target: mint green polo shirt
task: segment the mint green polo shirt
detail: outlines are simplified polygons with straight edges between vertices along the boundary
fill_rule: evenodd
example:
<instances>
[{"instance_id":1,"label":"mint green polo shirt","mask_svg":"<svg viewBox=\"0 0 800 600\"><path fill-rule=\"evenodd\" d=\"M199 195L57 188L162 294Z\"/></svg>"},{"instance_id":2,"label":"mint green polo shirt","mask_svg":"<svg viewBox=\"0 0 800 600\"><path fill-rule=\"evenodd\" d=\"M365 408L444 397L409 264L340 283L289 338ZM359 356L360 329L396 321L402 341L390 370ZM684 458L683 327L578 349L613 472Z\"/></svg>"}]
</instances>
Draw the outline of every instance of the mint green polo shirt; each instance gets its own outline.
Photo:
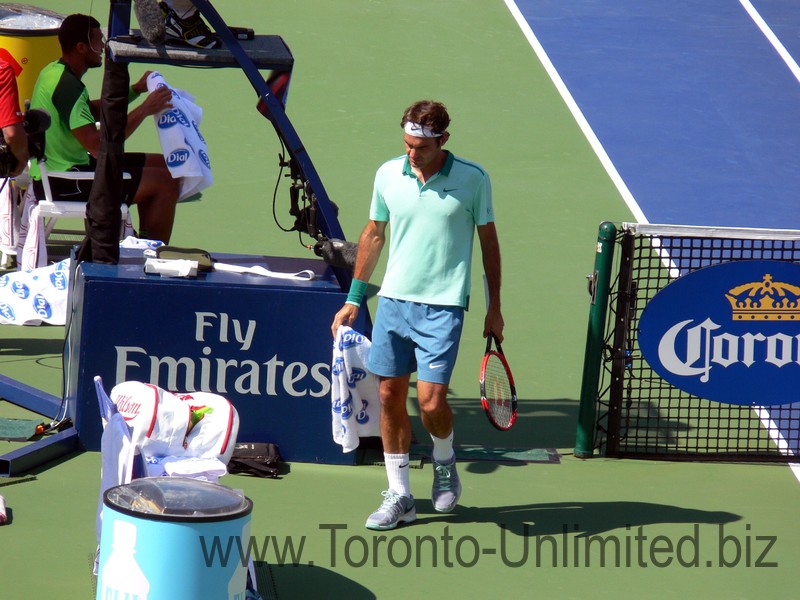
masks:
<instances>
[{"instance_id":1,"label":"mint green polo shirt","mask_svg":"<svg viewBox=\"0 0 800 600\"><path fill-rule=\"evenodd\" d=\"M406 155L386 161L376 173L369 219L389 223L389 255L386 273L379 294L386 297L435 305L468 308L470 291L472 253L476 227L494 221L490 177L480 165L460 158L448 152L444 167L423 185L412 171Z\"/></svg>"}]
</instances>

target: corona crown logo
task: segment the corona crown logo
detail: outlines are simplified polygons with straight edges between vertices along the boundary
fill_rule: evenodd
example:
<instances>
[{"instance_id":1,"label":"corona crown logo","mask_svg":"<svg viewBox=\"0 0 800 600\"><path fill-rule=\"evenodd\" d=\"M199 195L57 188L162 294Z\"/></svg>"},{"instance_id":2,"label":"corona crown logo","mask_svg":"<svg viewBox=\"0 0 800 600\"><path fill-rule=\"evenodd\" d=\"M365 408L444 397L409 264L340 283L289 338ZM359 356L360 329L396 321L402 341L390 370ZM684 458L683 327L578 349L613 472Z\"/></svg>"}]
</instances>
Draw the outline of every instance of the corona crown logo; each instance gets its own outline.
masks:
<instances>
[{"instance_id":1,"label":"corona crown logo","mask_svg":"<svg viewBox=\"0 0 800 600\"><path fill-rule=\"evenodd\" d=\"M765 274L760 282L751 282L732 288L725 295L732 307L732 318L737 321L765 321L800 320L800 287L786 283L773 281L772 274Z\"/></svg>"}]
</instances>

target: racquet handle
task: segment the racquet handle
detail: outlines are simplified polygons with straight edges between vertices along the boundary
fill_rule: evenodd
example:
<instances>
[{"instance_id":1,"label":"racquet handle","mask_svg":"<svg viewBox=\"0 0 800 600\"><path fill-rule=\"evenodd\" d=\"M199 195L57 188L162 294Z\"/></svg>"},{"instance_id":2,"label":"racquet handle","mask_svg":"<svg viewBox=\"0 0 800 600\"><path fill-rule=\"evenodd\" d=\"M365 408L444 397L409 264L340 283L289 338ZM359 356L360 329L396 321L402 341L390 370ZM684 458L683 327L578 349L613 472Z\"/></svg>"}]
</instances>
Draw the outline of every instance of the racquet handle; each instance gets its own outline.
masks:
<instances>
[{"instance_id":1,"label":"racquet handle","mask_svg":"<svg viewBox=\"0 0 800 600\"><path fill-rule=\"evenodd\" d=\"M486 351L485 352L487 355L491 350L493 340L495 345L495 346L499 354L503 354L502 348L500 343L492 331L491 331L487 337Z\"/></svg>"}]
</instances>

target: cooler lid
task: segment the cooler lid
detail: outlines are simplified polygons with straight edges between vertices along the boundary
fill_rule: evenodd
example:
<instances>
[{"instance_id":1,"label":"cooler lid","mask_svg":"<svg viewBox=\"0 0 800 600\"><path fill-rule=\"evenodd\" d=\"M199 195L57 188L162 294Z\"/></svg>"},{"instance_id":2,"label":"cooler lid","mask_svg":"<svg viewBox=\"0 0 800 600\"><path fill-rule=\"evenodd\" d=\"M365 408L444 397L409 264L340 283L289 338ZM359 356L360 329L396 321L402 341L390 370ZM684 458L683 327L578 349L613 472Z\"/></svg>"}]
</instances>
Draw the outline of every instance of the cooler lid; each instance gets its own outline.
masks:
<instances>
[{"instance_id":1,"label":"cooler lid","mask_svg":"<svg viewBox=\"0 0 800 600\"><path fill-rule=\"evenodd\" d=\"M64 16L54 11L17 3L2 3L0 7L0 31L5 33L32 34L46 32L57 32L60 26Z\"/></svg>"},{"instance_id":2,"label":"cooler lid","mask_svg":"<svg viewBox=\"0 0 800 600\"><path fill-rule=\"evenodd\" d=\"M179 477L151 477L134 480L130 483L110 488L104 495L104 504L109 507L131 515L154 519L175 520L223 520L242 516L252 511L252 503L241 490L236 490L217 484L195 479Z\"/></svg>"}]
</instances>

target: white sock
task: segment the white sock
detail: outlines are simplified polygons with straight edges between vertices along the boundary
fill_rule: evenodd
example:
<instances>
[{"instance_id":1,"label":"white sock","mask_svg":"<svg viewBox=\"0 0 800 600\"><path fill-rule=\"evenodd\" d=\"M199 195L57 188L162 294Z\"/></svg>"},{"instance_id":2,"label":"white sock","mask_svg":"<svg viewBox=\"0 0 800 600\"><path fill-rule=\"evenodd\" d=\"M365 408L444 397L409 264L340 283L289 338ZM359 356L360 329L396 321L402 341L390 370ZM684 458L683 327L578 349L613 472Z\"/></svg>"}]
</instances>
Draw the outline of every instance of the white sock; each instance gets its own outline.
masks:
<instances>
[{"instance_id":1,"label":"white sock","mask_svg":"<svg viewBox=\"0 0 800 600\"><path fill-rule=\"evenodd\" d=\"M439 438L431 434L431 438L433 442L433 452L432 454L433 460L440 463L445 462L449 462L453 460L455 456L453 445L454 433L452 429L449 436L445 438Z\"/></svg>"},{"instance_id":2,"label":"white sock","mask_svg":"<svg viewBox=\"0 0 800 600\"><path fill-rule=\"evenodd\" d=\"M402 496L411 497L409 475L409 454L392 454L384 453L384 457L390 490Z\"/></svg>"}]
</instances>

